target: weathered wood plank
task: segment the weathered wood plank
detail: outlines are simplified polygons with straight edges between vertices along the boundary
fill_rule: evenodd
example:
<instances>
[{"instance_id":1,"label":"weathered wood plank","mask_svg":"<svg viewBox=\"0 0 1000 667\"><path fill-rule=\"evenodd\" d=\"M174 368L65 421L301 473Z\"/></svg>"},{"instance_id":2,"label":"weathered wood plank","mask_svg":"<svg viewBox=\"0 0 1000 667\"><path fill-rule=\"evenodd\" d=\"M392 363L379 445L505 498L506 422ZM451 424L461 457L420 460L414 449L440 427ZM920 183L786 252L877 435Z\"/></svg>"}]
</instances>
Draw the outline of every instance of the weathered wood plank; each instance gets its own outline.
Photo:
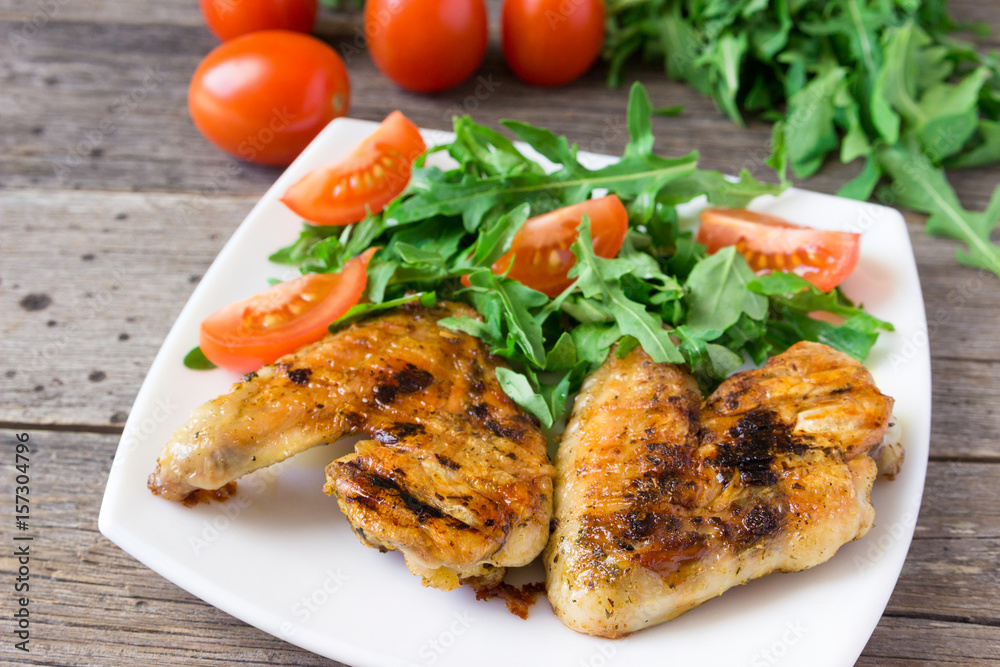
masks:
<instances>
[{"instance_id":1,"label":"weathered wood plank","mask_svg":"<svg viewBox=\"0 0 1000 667\"><path fill-rule=\"evenodd\" d=\"M107 426L122 422L158 348L197 281L254 202L255 197L196 197L168 193L148 194L24 190L10 192L0 200L0 244L19 250L0 265L0 304L7 315L0 324L0 375L0 420L10 421ZM931 326L935 405L932 453L939 456L1000 456L1000 445L994 436L1000 429L995 397L1000 394L1000 375L994 371L1000 358L993 333L1000 324L1000 293L995 278L967 270L936 268L953 261L940 241L914 236L921 267L933 267L933 278L924 280ZM914 346L926 346L926 340L914 340Z\"/></svg>"},{"instance_id":2,"label":"weathered wood plank","mask_svg":"<svg viewBox=\"0 0 1000 667\"><path fill-rule=\"evenodd\" d=\"M192 665L243 664L320 665L329 663L246 625L191 596L142 566L97 533L97 513L117 436L31 431L32 530L36 536L31 588L32 648L29 665L139 664ZM1000 581L996 579L995 554L1000 544L1000 517L996 508L983 500L994 486L999 464L932 463L915 542L889 607L890 614L915 614L925 619L884 617L867 648L862 664L874 664L886 656L905 661L942 654L945 664L985 664L976 660L996 657L1000 636L995 627L929 620L925 617L975 618L995 624L1000 622ZM6 641L0 647L0 660L7 664L19 658ZM15 563L6 552L0 560L0 574L7 580ZM0 476L0 495L10 496L14 479L8 475ZM14 434L5 430L3 437L8 441Z\"/></svg>"},{"instance_id":3,"label":"weathered wood plank","mask_svg":"<svg viewBox=\"0 0 1000 667\"><path fill-rule=\"evenodd\" d=\"M110 25L53 21L19 48L5 65L2 80L8 100L0 142L0 182L9 187L70 187L183 191L205 191L229 169L240 168L239 178L228 178L218 188L237 195L259 192L277 175L275 170L236 163L200 138L187 116L185 87L200 58L215 45L215 39L199 26ZM477 77L456 89L432 96L405 93L377 73L350 21L325 24L322 36L343 53L355 82L351 116L379 120L394 108L403 108L416 123L429 128L448 129L453 113L471 112L479 121L495 125L500 118L515 117L565 133L587 150L618 153L627 139L624 114L628 86L609 90L603 83L604 73L599 67L574 84L549 91L525 85L511 76L495 43ZM740 129L714 108L713 103L682 84L669 82L657 68L638 64L632 73L645 82L655 105L685 105L685 114L679 118L654 118L660 152L673 155L699 149L704 166L735 173L744 167L763 175L770 134L767 124L755 123ZM983 207L1000 174L1000 166L957 173L954 183L968 206ZM832 193L860 167L832 164L806 186ZM17 29L17 23L0 24L0 31ZM53 109L53 113L39 116L37 109Z\"/></svg>"},{"instance_id":4,"label":"weathered wood plank","mask_svg":"<svg viewBox=\"0 0 1000 667\"><path fill-rule=\"evenodd\" d=\"M1000 631L995 627L930 620L884 616L872 636L861 657L856 664L860 667L906 667L947 665L976 667L1000 664Z\"/></svg>"},{"instance_id":5,"label":"weathered wood plank","mask_svg":"<svg viewBox=\"0 0 1000 667\"><path fill-rule=\"evenodd\" d=\"M251 198L195 199L191 197L127 194L54 194L10 193L0 201L0 237L3 248L17 248L16 254L6 254L0 268L3 336L1 343L3 383L0 387L0 411L5 421L110 425L123 423L152 359L195 284L255 201ZM198 212L193 220L183 216L181 207Z\"/></svg>"}]
</instances>

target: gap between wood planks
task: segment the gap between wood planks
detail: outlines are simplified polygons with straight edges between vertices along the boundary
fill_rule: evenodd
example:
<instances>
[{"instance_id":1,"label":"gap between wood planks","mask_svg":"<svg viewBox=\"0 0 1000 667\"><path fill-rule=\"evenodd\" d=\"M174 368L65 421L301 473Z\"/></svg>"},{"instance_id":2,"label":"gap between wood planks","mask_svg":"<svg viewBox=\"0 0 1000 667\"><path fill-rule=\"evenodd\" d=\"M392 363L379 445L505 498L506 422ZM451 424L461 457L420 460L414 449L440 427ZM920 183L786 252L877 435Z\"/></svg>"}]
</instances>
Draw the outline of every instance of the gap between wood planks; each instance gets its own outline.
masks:
<instances>
[{"instance_id":1,"label":"gap between wood planks","mask_svg":"<svg viewBox=\"0 0 1000 667\"><path fill-rule=\"evenodd\" d=\"M891 611L887 609L883 613L883 617L912 619L975 625L986 627L1000 627L1000 619L996 619L981 617L940 614L917 612L905 612Z\"/></svg>"}]
</instances>

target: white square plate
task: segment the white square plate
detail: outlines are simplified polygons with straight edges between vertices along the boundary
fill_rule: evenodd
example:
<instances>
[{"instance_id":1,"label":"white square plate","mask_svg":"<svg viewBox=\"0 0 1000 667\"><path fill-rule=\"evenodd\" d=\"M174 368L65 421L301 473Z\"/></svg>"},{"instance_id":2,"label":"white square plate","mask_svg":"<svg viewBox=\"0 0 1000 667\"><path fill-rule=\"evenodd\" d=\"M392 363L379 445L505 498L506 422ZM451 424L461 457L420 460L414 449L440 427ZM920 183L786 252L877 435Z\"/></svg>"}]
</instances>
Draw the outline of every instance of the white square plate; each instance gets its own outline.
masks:
<instances>
[{"instance_id":1,"label":"white square plate","mask_svg":"<svg viewBox=\"0 0 1000 667\"><path fill-rule=\"evenodd\" d=\"M703 664L708 665L853 665L874 629L897 580L913 534L926 472L930 426L930 368L923 301L908 233L900 213L885 207L794 189L777 198L760 198L753 207L814 227L864 232L860 264L842 287L873 314L896 324L896 332L883 334L867 362L881 390L896 399L896 414L903 427L906 461L895 481L877 480L872 496L877 513L876 527L860 541L844 546L830 562L806 572L770 576L732 590L673 621L616 641L585 637L563 627L542 597L526 622L510 615L501 602L477 602L468 588L448 593L422 587L397 553L382 554L362 546L333 501L322 492L325 464L351 449L349 441L318 448L240 481L238 494L227 503L188 507L153 496L145 486L162 446L196 406L226 391L238 377L224 370L192 371L182 365L183 356L196 345L199 321L220 307L266 289L268 278L292 278L291 270L267 262L269 254L297 238L301 220L279 202L280 196L305 173L350 151L377 124L341 118L332 122L274 184L224 247L176 321L153 364L130 413L110 474L99 519L100 531L134 557L179 586L245 622L309 650L358 667L432 665L450 666ZM543 579L538 564L512 575L515 583ZM613 157L590 154L580 156L592 168L614 162ZM450 140L449 132L424 132L429 145ZM446 156L437 153L430 162L445 165ZM701 206L690 205L681 210L690 217Z\"/></svg>"}]
</instances>

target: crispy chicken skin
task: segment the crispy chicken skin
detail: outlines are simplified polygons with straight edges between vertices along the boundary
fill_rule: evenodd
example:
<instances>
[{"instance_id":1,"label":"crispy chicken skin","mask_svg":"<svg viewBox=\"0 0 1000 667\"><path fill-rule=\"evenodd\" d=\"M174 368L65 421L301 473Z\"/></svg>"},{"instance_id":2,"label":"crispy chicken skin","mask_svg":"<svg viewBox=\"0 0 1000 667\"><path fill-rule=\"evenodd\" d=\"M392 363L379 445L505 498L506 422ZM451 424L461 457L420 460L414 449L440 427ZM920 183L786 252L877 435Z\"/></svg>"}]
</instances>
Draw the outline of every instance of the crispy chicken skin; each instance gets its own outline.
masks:
<instances>
[{"instance_id":1,"label":"crispy chicken skin","mask_svg":"<svg viewBox=\"0 0 1000 667\"><path fill-rule=\"evenodd\" d=\"M889 424L893 400L879 393L866 369L850 357L821 344L799 343L758 369L734 375L703 402L694 380L683 366L653 363L639 347L620 360L613 351L601 368L584 382L556 460L555 528L544 555L548 597L557 615L570 629L613 639L673 618L736 585L773 572L800 571L828 560L841 545L867 534L875 514L868 497L877 471L873 457ZM898 470L899 448L885 447L878 451L885 470Z\"/></svg>"},{"instance_id":2,"label":"crispy chicken skin","mask_svg":"<svg viewBox=\"0 0 1000 667\"><path fill-rule=\"evenodd\" d=\"M350 433L366 433L371 439L358 443L355 452L328 465L326 491L334 496L364 544L386 550L402 550L411 571L424 577L424 583L449 590L465 577L484 584L502 579L504 567L525 565L540 553L547 540L552 509L552 467L546 455L546 443L536 423L504 394L494 374L497 361L477 338L438 326L437 320L450 316L478 317L473 309L457 304L442 304L435 308L410 307L355 324L262 368L255 376L234 385L230 392L199 407L165 446L148 484L153 492L171 500L182 500L198 489L217 489L246 474Z\"/></svg>"}]
</instances>

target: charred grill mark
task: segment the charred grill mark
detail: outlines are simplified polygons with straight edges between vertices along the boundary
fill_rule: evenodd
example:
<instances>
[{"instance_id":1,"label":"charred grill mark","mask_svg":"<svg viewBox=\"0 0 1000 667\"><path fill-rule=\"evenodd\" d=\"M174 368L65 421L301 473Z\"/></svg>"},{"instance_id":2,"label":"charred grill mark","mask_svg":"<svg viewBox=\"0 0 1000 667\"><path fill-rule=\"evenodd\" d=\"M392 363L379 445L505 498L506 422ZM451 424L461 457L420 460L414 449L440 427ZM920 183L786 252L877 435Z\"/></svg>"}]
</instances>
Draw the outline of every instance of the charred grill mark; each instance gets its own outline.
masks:
<instances>
[{"instance_id":1,"label":"charred grill mark","mask_svg":"<svg viewBox=\"0 0 1000 667\"><path fill-rule=\"evenodd\" d=\"M490 432L499 437L509 439L515 442L519 442L522 438L525 430L521 429L508 427L491 418L487 418L483 423Z\"/></svg>"},{"instance_id":2,"label":"charred grill mark","mask_svg":"<svg viewBox=\"0 0 1000 667\"><path fill-rule=\"evenodd\" d=\"M391 432L398 438L407 438L416 435L425 433L425 429L423 425L418 423L413 423L401 422L394 425Z\"/></svg>"},{"instance_id":3,"label":"charred grill mark","mask_svg":"<svg viewBox=\"0 0 1000 667\"><path fill-rule=\"evenodd\" d=\"M442 519L445 515L439 509L423 502L404 489L394 480L365 470L355 461L346 464L354 469L354 474L364 484L372 488L385 490L400 500L403 504L415 517L418 523L424 523L429 519ZM351 497L350 500L356 501L375 511L380 499L369 496L357 495Z\"/></svg>"},{"instance_id":4,"label":"charred grill mark","mask_svg":"<svg viewBox=\"0 0 1000 667\"><path fill-rule=\"evenodd\" d=\"M425 433L425 429L421 424L401 422L392 425L391 427L383 429L374 429L371 433L372 438L383 444L390 445L398 443L402 439Z\"/></svg>"},{"instance_id":5,"label":"charred grill mark","mask_svg":"<svg viewBox=\"0 0 1000 667\"><path fill-rule=\"evenodd\" d=\"M756 486L766 486L776 484L779 478L770 468L776 454L789 452L800 454L808 448L794 439L788 426L779 421L773 412L763 409L755 409L745 414L727 433L729 440L718 444L714 462L722 468L739 471L743 483Z\"/></svg>"},{"instance_id":6,"label":"charred grill mark","mask_svg":"<svg viewBox=\"0 0 1000 667\"><path fill-rule=\"evenodd\" d=\"M452 470L458 470L461 466L455 462L447 457L441 454L435 453L434 455L438 462L442 465Z\"/></svg>"},{"instance_id":7,"label":"charred grill mark","mask_svg":"<svg viewBox=\"0 0 1000 667\"><path fill-rule=\"evenodd\" d=\"M520 442L525 434L525 429L505 425L491 416L491 409L486 403L476 403L468 408L467 412L470 416L483 421L483 426L494 435L498 437L509 439L515 442Z\"/></svg>"},{"instance_id":8,"label":"charred grill mark","mask_svg":"<svg viewBox=\"0 0 1000 667\"><path fill-rule=\"evenodd\" d=\"M290 381L299 386L304 386L308 384L312 371L310 368L298 368L296 369L287 369L287 375Z\"/></svg>"},{"instance_id":9,"label":"charred grill mark","mask_svg":"<svg viewBox=\"0 0 1000 667\"><path fill-rule=\"evenodd\" d=\"M644 457L648 462L657 467L658 471L662 473L679 473L689 468L690 460L688 449L682 446L655 442L645 443L648 454Z\"/></svg>"},{"instance_id":10,"label":"charred grill mark","mask_svg":"<svg viewBox=\"0 0 1000 667\"><path fill-rule=\"evenodd\" d=\"M781 521L781 512L764 503L759 503L748 510L737 528L734 543L738 548L744 549L757 543L762 539L773 535L779 530Z\"/></svg>"},{"instance_id":11,"label":"charred grill mark","mask_svg":"<svg viewBox=\"0 0 1000 667\"><path fill-rule=\"evenodd\" d=\"M483 379L483 369L480 363L474 362L469 365L467 372L471 388L476 395L480 395L484 393L486 389L486 385Z\"/></svg>"},{"instance_id":12,"label":"charred grill mark","mask_svg":"<svg viewBox=\"0 0 1000 667\"><path fill-rule=\"evenodd\" d=\"M404 368L393 375L391 379L383 382L375 387L374 396L377 402L383 405L391 404L399 394L410 394L424 389L432 383L434 378L430 372L418 368L412 364L407 364Z\"/></svg>"},{"instance_id":13,"label":"charred grill mark","mask_svg":"<svg viewBox=\"0 0 1000 667\"><path fill-rule=\"evenodd\" d=\"M634 510L607 514L589 514L581 517L581 536L578 544L585 550L595 569L605 568L608 554L616 554L661 575L669 574L677 570L683 563L702 557L707 549L708 537L694 530L687 530L684 519L668 512L648 512Z\"/></svg>"},{"instance_id":14,"label":"charred grill mark","mask_svg":"<svg viewBox=\"0 0 1000 667\"><path fill-rule=\"evenodd\" d=\"M366 421L366 417L354 411L343 413L343 417L346 424L352 431L360 430L364 425Z\"/></svg>"},{"instance_id":15,"label":"charred grill mark","mask_svg":"<svg viewBox=\"0 0 1000 667\"><path fill-rule=\"evenodd\" d=\"M643 539L654 533L662 523L663 515L649 512L630 511L624 514L621 535L624 539L633 541Z\"/></svg>"}]
</instances>

